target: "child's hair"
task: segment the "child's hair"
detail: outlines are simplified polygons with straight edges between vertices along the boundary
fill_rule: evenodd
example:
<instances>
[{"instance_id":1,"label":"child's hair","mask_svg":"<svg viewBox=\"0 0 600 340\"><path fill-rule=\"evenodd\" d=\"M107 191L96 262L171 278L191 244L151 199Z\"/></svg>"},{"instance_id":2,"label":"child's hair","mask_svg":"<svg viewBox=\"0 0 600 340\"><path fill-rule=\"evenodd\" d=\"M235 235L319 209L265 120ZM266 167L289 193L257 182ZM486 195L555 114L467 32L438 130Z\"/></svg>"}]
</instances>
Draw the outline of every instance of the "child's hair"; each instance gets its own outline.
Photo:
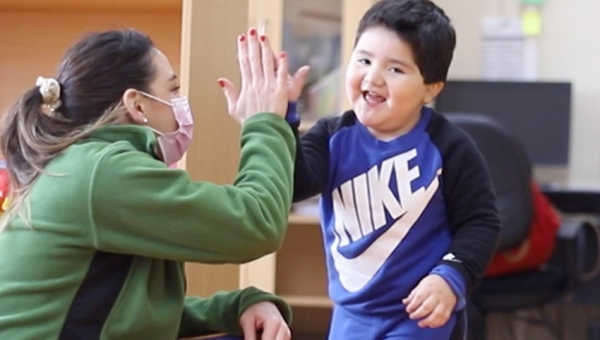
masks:
<instances>
[{"instance_id":1,"label":"child's hair","mask_svg":"<svg viewBox=\"0 0 600 340\"><path fill-rule=\"evenodd\" d=\"M56 79L47 79L39 78L36 86L27 90L13 107L4 115L0 131L0 142L2 153L5 157L9 176L10 203L9 210L5 212L0 223L0 232L4 230L16 212L28 223L28 204L23 204L32 185L49 161L50 161L70 145L83 138L99 127L122 122L125 115L121 99L125 91L130 88L147 91L155 73L155 67L153 63L153 44L148 36L133 30L100 32L89 34L70 48L63 57Z\"/></svg>"},{"instance_id":2,"label":"child's hair","mask_svg":"<svg viewBox=\"0 0 600 340\"><path fill-rule=\"evenodd\" d=\"M396 33L403 41L411 46L416 63L424 79L425 84L430 84L446 81L448 71L456 43L456 34L445 12L429 0L383 0L376 3L365 13L358 26L355 44L367 29L377 26L381 26Z\"/></svg>"}]
</instances>

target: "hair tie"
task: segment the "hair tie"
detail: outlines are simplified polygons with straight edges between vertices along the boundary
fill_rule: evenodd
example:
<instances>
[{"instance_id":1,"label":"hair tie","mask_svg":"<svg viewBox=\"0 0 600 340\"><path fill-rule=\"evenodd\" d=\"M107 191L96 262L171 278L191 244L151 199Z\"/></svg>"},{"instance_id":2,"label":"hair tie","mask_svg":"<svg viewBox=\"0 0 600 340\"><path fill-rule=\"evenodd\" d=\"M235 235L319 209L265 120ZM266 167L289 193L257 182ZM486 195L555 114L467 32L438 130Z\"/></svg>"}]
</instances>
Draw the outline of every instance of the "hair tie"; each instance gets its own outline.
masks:
<instances>
[{"instance_id":1,"label":"hair tie","mask_svg":"<svg viewBox=\"0 0 600 340\"><path fill-rule=\"evenodd\" d=\"M46 78L39 76L36 81L36 86L39 86L39 91L43 98L43 104L53 112L60 107L62 103L60 100L60 92L61 90L59 82L55 79L51 78Z\"/></svg>"}]
</instances>

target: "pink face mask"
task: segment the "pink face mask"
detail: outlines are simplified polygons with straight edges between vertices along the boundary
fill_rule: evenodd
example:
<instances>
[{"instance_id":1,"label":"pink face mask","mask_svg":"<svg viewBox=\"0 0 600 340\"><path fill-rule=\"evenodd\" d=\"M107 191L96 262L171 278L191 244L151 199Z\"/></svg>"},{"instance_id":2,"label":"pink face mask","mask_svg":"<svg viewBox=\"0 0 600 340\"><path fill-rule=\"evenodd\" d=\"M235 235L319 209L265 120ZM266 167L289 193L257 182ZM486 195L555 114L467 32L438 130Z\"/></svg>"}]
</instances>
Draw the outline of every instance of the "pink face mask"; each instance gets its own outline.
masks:
<instances>
[{"instance_id":1,"label":"pink face mask","mask_svg":"<svg viewBox=\"0 0 600 340\"><path fill-rule=\"evenodd\" d=\"M172 107L175 119L179 125L176 131L165 133L153 129L158 135L157 140L162 156L163 162L168 166L172 166L180 160L189 148L191 144L193 132L193 118L188 99L184 97L172 99L170 103L164 100L149 94L140 92L145 96Z\"/></svg>"}]
</instances>

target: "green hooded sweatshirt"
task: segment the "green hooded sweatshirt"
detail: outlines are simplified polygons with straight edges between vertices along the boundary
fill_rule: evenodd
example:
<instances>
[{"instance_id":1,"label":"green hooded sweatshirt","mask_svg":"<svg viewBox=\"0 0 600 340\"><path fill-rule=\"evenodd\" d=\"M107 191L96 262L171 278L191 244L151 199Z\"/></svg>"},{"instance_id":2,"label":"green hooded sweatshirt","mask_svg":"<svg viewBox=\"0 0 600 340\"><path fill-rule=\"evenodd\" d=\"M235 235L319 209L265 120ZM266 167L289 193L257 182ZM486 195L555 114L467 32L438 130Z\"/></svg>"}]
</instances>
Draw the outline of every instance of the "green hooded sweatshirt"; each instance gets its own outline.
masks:
<instances>
[{"instance_id":1,"label":"green hooded sweatshirt","mask_svg":"<svg viewBox=\"0 0 600 340\"><path fill-rule=\"evenodd\" d=\"M164 340L220 332L242 334L238 319L247 307L260 301L274 301L288 322L291 317L289 307L279 298L252 288L231 292L221 292L209 298L186 298L184 261L208 263L244 263L276 251L281 244L286 228L291 199L295 138L288 124L276 115L265 113L250 117L242 128L239 172L233 185L219 185L191 180L185 171L170 169L154 155L156 137L148 128L132 125L120 125L101 128L85 139L69 147L46 166L44 173L37 178L28 196L30 211L29 224L17 216L0 236L0 339L12 340L69 339L95 340Z\"/></svg>"}]
</instances>

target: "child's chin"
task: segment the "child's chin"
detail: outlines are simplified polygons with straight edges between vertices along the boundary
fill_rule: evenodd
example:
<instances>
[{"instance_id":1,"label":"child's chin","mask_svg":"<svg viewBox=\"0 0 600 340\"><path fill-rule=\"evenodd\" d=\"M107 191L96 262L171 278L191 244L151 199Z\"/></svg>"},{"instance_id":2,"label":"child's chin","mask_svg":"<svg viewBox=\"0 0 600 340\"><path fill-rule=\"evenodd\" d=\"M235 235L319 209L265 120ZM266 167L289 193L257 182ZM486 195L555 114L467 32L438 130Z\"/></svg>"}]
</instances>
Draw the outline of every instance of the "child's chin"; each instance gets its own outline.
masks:
<instances>
[{"instance_id":1,"label":"child's chin","mask_svg":"<svg viewBox=\"0 0 600 340\"><path fill-rule=\"evenodd\" d=\"M374 129L377 124L378 116L377 118L377 113L372 111L368 112L360 111L355 111L356 115L357 118L360 123L365 126Z\"/></svg>"}]
</instances>

